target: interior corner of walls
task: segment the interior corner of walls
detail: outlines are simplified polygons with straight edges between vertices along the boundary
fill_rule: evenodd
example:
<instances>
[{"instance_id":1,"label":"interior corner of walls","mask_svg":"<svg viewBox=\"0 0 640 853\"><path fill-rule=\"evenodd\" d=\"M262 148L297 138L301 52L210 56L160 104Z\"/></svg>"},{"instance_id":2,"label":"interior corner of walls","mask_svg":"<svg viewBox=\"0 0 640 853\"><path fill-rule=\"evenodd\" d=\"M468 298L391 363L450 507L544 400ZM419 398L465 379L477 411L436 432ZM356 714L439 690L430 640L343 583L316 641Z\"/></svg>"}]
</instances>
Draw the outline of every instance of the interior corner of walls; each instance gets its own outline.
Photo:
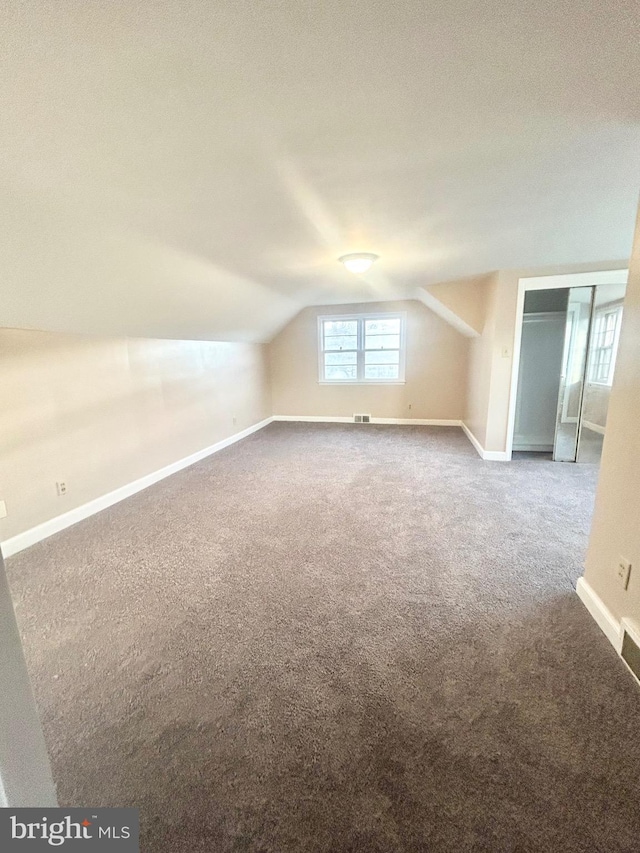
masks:
<instances>
[{"instance_id":1,"label":"interior corner of walls","mask_svg":"<svg viewBox=\"0 0 640 853\"><path fill-rule=\"evenodd\" d=\"M464 421L461 421L461 426L467 437L480 457L485 461L491 461L495 462L500 461L510 461L511 457L510 453L506 451L498 451L485 449L478 439Z\"/></svg>"},{"instance_id":2,"label":"interior corner of walls","mask_svg":"<svg viewBox=\"0 0 640 853\"><path fill-rule=\"evenodd\" d=\"M476 437L467 425L463 420L461 424L463 431L478 454L482 458L484 458L484 449Z\"/></svg>"},{"instance_id":3,"label":"interior corner of walls","mask_svg":"<svg viewBox=\"0 0 640 853\"><path fill-rule=\"evenodd\" d=\"M577 579L576 592L584 605L616 651L620 652L622 637L622 629L621 622L606 605L584 576Z\"/></svg>"},{"instance_id":4,"label":"interior corner of walls","mask_svg":"<svg viewBox=\"0 0 640 853\"><path fill-rule=\"evenodd\" d=\"M268 338L264 340L264 344L267 348L269 352L272 346L285 329L293 323L297 319L304 309L304 307L299 307L297 311L289 316L274 329Z\"/></svg>"}]
</instances>

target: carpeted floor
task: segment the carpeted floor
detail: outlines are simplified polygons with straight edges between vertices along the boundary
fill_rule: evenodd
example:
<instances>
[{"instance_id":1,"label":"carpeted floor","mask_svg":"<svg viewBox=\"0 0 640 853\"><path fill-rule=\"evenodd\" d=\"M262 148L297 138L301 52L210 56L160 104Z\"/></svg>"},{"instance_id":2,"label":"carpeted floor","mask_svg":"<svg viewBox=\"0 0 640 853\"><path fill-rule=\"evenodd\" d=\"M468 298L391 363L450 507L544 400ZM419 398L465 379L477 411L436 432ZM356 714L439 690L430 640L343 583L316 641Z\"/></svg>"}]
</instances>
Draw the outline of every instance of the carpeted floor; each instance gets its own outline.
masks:
<instances>
[{"instance_id":1,"label":"carpeted floor","mask_svg":"<svg viewBox=\"0 0 640 853\"><path fill-rule=\"evenodd\" d=\"M62 804L140 806L144 852L155 853L239 852L512 851L637 851L640 846L640 692L573 591L586 548L596 469L526 458L509 464L482 462L457 428L273 424L264 431L9 560L8 568Z\"/></svg>"}]
</instances>

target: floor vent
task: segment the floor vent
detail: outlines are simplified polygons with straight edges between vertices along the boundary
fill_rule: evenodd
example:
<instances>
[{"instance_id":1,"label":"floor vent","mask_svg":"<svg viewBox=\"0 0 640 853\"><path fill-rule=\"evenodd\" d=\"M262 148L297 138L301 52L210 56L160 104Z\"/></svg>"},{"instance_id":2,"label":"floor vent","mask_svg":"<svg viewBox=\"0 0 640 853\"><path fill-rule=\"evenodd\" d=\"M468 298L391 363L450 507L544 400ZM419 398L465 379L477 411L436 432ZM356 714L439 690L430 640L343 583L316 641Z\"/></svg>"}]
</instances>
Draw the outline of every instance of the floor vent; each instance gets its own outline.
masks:
<instances>
[{"instance_id":1,"label":"floor vent","mask_svg":"<svg viewBox=\"0 0 640 853\"><path fill-rule=\"evenodd\" d=\"M371 423L371 414L354 414L354 423Z\"/></svg>"},{"instance_id":2,"label":"floor vent","mask_svg":"<svg viewBox=\"0 0 640 853\"><path fill-rule=\"evenodd\" d=\"M623 632L623 637L621 651L621 656L635 677L640 683L640 647L635 636L634 636L625 628Z\"/></svg>"}]
</instances>

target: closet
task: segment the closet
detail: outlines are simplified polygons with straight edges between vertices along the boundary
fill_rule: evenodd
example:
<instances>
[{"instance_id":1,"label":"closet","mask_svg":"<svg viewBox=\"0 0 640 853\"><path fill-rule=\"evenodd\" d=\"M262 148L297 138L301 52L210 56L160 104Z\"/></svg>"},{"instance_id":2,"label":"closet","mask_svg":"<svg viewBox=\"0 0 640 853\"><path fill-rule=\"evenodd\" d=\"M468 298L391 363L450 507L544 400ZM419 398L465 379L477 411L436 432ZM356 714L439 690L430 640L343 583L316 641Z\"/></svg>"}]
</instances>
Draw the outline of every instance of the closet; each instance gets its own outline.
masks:
<instances>
[{"instance_id":1,"label":"closet","mask_svg":"<svg viewBox=\"0 0 640 853\"><path fill-rule=\"evenodd\" d=\"M625 289L624 284L602 284L593 286L528 291L525 295L516 405L513 450L551 453L554 461L598 463L601 455L609 399L615 368Z\"/></svg>"}]
</instances>

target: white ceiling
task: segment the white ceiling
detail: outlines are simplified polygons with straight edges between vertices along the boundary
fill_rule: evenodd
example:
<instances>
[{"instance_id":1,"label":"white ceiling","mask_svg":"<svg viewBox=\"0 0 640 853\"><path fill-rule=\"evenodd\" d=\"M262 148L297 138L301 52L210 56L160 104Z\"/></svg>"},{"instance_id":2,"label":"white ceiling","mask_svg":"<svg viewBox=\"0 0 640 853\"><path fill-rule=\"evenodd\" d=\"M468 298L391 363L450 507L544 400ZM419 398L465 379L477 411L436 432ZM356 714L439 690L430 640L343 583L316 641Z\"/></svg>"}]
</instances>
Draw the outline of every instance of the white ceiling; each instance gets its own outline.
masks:
<instances>
[{"instance_id":1,"label":"white ceiling","mask_svg":"<svg viewBox=\"0 0 640 853\"><path fill-rule=\"evenodd\" d=\"M389 298L413 293L415 286L505 267L625 260L629 255L640 180L639 3L592 0L483 0L316 0L174 0L170 3L121 0L43 0L39 3L2 0L0 201L2 208L0 325L99 333L166 337L265 340L304 305ZM340 253L375 250L382 258L364 279L354 278L335 261Z\"/></svg>"}]
</instances>

